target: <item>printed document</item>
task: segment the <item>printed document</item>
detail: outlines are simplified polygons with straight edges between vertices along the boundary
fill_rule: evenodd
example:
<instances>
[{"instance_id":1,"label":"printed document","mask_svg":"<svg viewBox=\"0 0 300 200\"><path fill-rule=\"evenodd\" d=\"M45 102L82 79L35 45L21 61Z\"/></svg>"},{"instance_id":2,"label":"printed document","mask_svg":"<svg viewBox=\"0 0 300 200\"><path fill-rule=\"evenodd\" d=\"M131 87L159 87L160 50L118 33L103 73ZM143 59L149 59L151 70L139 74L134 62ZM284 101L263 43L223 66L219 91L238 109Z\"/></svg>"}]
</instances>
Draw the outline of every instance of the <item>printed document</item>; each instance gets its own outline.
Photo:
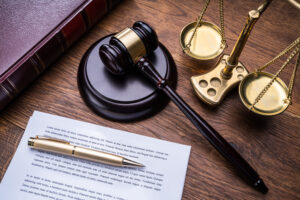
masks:
<instances>
[{"instance_id":1,"label":"printed document","mask_svg":"<svg viewBox=\"0 0 300 200\"><path fill-rule=\"evenodd\" d=\"M29 122L15 154L4 176L0 185L0 199L3 200L180 200L182 196L186 173L191 147L184 145L157 139L123 131L66 118L35 111ZM147 166L143 168L132 168L116 167L69 156L32 149L28 145L28 138L38 136L36 135L54 138L67 141L74 145L111 153L116 154Z\"/></svg>"}]
</instances>

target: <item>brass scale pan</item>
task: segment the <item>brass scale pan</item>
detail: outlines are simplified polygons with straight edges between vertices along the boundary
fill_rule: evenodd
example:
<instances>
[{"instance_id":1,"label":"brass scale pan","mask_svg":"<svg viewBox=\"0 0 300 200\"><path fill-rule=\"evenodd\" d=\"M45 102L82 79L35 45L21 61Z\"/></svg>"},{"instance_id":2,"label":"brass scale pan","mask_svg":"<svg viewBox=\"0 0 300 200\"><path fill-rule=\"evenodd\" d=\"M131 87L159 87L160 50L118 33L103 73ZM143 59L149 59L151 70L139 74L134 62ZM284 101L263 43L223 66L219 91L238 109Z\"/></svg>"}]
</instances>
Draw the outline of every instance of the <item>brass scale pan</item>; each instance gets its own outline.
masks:
<instances>
[{"instance_id":1,"label":"brass scale pan","mask_svg":"<svg viewBox=\"0 0 300 200\"><path fill-rule=\"evenodd\" d=\"M254 72L246 76L241 82L239 86L239 94L243 104L250 110L254 113L266 116L271 116L279 114L286 110L290 103L291 102L287 99L288 93L288 88L284 82L279 78L277 77L267 92L256 105L252 107L252 105L259 94L264 88L271 80L274 76L273 74L265 72Z\"/></svg>"},{"instance_id":2,"label":"brass scale pan","mask_svg":"<svg viewBox=\"0 0 300 200\"><path fill-rule=\"evenodd\" d=\"M191 45L188 50L184 50L185 53L191 57L192 57L199 60L209 60L217 57L224 51L225 47L226 46L222 44L222 40L221 31L219 27L212 23L204 21L201 21L196 31L192 41L191 40ZM181 32L180 37L180 44L182 49L186 49L186 45L189 41L194 31L197 22L192 22L184 27Z\"/></svg>"},{"instance_id":3,"label":"brass scale pan","mask_svg":"<svg viewBox=\"0 0 300 200\"><path fill-rule=\"evenodd\" d=\"M266 116L270 116L279 114L286 110L291 103L291 96L297 68L300 61L300 37L297 39L285 49L272 60L255 72L247 75L241 82L239 86L239 94L242 101L245 106L252 111L258 114ZM282 56L288 53L292 48L294 48L293 52L289 56L285 62L275 75L266 72L260 71L267 67L271 63L275 61ZM278 77L280 73L289 63L295 55L298 55L290 81L289 87Z\"/></svg>"}]
</instances>

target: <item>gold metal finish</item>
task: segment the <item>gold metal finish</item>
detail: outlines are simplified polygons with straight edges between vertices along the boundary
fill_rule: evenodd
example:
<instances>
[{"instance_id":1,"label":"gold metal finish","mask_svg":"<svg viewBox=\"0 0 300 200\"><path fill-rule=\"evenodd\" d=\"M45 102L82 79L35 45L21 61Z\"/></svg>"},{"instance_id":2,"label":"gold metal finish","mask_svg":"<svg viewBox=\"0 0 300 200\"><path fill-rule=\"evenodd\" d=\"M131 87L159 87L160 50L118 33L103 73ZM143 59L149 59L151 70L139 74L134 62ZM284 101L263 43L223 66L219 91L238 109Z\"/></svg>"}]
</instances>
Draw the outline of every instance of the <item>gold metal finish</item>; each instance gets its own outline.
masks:
<instances>
[{"instance_id":1,"label":"gold metal finish","mask_svg":"<svg viewBox=\"0 0 300 200\"><path fill-rule=\"evenodd\" d=\"M267 8L271 1L266 1L256 10L252 10L248 13L248 17L245 25L242 31L239 36L238 40L237 40L233 49L231 53L226 66L222 72L224 78L230 78L233 69L239 61L239 57L244 47L253 28L253 27L264 11Z\"/></svg>"},{"instance_id":2,"label":"gold metal finish","mask_svg":"<svg viewBox=\"0 0 300 200\"><path fill-rule=\"evenodd\" d=\"M290 3L300 10L300 4L299 0L288 0Z\"/></svg>"},{"instance_id":3,"label":"gold metal finish","mask_svg":"<svg viewBox=\"0 0 300 200\"><path fill-rule=\"evenodd\" d=\"M73 145L69 145L71 144L64 142L66 141L62 141L50 138L49 139L37 136L38 137L28 139L33 144L29 147L36 149L41 149L47 151L54 152L58 152L65 155L71 155L73 150Z\"/></svg>"},{"instance_id":4,"label":"gold metal finish","mask_svg":"<svg viewBox=\"0 0 300 200\"><path fill-rule=\"evenodd\" d=\"M204 14L209 4L210 0L206 0L206 2L201 12L196 21L196 25L194 27L193 32L189 37L189 39L185 46L184 50L189 50L190 46L191 46L191 42L193 39L195 35L196 31L200 24L202 20Z\"/></svg>"},{"instance_id":5,"label":"gold metal finish","mask_svg":"<svg viewBox=\"0 0 300 200\"><path fill-rule=\"evenodd\" d=\"M298 46L291 54L282 66L274 76L273 74L273 77L268 84L265 85L265 86L260 93L259 93L252 106L253 106L260 101L260 100L265 94L267 92L274 82L279 76L282 71L296 54L299 52L300 48ZM290 82L294 82L295 75L298 63L298 61L297 61L295 66L293 72ZM293 84L290 84L289 90L287 98L290 99L290 98L292 87ZM258 70L258 72L261 72L261 70Z\"/></svg>"},{"instance_id":6,"label":"gold metal finish","mask_svg":"<svg viewBox=\"0 0 300 200\"><path fill-rule=\"evenodd\" d=\"M218 62L212 71L202 75L196 76L191 77L191 82L197 96L206 103L210 105L217 105L221 102L225 95L241 81L248 73L248 71L244 65L239 61L239 57L246 43L250 33L255 23L259 18L264 11L268 6L271 1L268 0L257 9L258 10L253 10L248 13L248 18L246 23L230 55L224 55Z\"/></svg>"},{"instance_id":7,"label":"gold metal finish","mask_svg":"<svg viewBox=\"0 0 300 200\"><path fill-rule=\"evenodd\" d=\"M220 17L221 31L222 43L224 46L225 49L227 47L227 43L225 37L224 22L224 4L223 0L219 0L219 13Z\"/></svg>"},{"instance_id":8,"label":"gold metal finish","mask_svg":"<svg viewBox=\"0 0 300 200\"><path fill-rule=\"evenodd\" d=\"M250 104L250 110L258 114L265 115L275 115L280 113L284 111L288 106L291 102L291 98L297 67L300 61L300 37L297 39L285 49L270 61L266 64L261 67L252 75L246 78L241 83L239 89L240 98L247 108ZM298 53L298 55L288 88L286 86L278 77L283 70L289 63ZM290 51L294 49L293 51L275 75L270 74L262 71L281 57Z\"/></svg>"},{"instance_id":9,"label":"gold metal finish","mask_svg":"<svg viewBox=\"0 0 300 200\"><path fill-rule=\"evenodd\" d=\"M210 0L206 0L206 2L201 12L196 21L189 24L183 28L180 34L180 44L184 52L188 55L196 59L203 60L207 60L215 58L221 54L227 46L226 44L224 28L223 0L219 0L220 16L221 29L217 26L213 24L208 22L202 21L202 18L209 4Z\"/></svg>"},{"instance_id":10,"label":"gold metal finish","mask_svg":"<svg viewBox=\"0 0 300 200\"><path fill-rule=\"evenodd\" d=\"M28 142L28 146L34 146L34 139L33 138L29 138Z\"/></svg>"},{"instance_id":11,"label":"gold metal finish","mask_svg":"<svg viewBox=\"0 0 300 200\"><path fill-rule=\"evenodd\" d=\"M247 69L245 68L243 64L239 62L234 69L232 73L232 77L229 79L224 79L221 73L225 66L229 56L225 54L218 62L215 68L211 71L205 74L197 76L191 76L191 83L198 97L206 103L213 106L218 105L231 88L237 85L248 73Z\"/></svg>"},{"instance_id":12,"label":"gold metal finish","mask_svg":"<svg viewBox=\"0 0 300 200\"><path fill-rule=\"evenodd\" d=\"M128 159L123 159L122 163L124 166L133 167L146 167L144 165Z\"/></svg>"},{"instance_id":13,"label":"gold metal finish","mask_svg":"<svg viewBox=\"0 0 300 200\"><path fill-rule=\"evenodd\" d=\"M280 58L288 53L300 43L300 37L299 37L292 43L276 56L271 60L267 63L265 64L261 67L256 70L258 71L262 71L268 67Z\"/></svg>"},{"instance_id":14,"label":"gold metal finish","mask_svg":"<svg viewBox=\"0 0 300 200\"><path fill-rule=\"evenodd\" d=\"M28 144L31 148L58 153L88 160L102 163L115 166L138 167L143 167L143 165L127 159L120 156L104 152L97 151L95 150L77 146L72 145L68 142L67 142L60 140L50 138L46 138L37 136L38 137L32 138L34 137L29 138L28 143Z\"/></svg>"},{"instance_id":15,"label":"gold metal finish","mask_svg":"<svg viewBox=\"0 0 300 200\"><path fill-rule=\"evenodd\" d=\"M263 96L253 107L253 105L256 99L259 94L264 88L272 79L274 75L269 73L263 72L254 72L245 77L242 81L239 86L239 94L244 105L250 110L257 114L266 116L270 116L279 114L285 110L286 110L290 102L288 98L287 99L288 93L288 88L284 82L279 78L274 79L273 83L268 90L268 93Z\"/></svg>"},{"instance_id":16,"label":"gold metal finish","mask_svg":"<svg viewBox=\"0 0 300 200\"><path fill-rule=\"evenodd\" d=\"M43 140L57 142L66 144L70 144L68 141L55 139L56 138L50 138L41 136L37 136L34 138L30 138L33 142L35 138L36 139Z\"/></svg>"},{"instance_id":17,"label":"gold metal finish","mask_svg":"<svg viewBox=\"0 0 300 200\"><path fill-rule=\"evenodd\" d=\"M219 27L213 24L208 22L202 21L196 31L192 41L191 40L190 47L186 50L184 50L186 54L196 59L203 60L207 60L215 58L221 54L224 51L225 47L222 43L221 31ZM187 45L189 39L193 33L197 22L192 22L183 28L181 32L180 42L182 49L186 49L186 43Z\"/></svg>"},{"instance_id":18,"label":"gold metal finish","mask_svg":"<svg viewBox=\"0 0 300 200\"><path fill-rule=\"evenodd\" d=\"M299 50L298 55L295 65L294 70L293 70L291 78L288 86L289 90L288 97L290 100L290 104L292 104L292 93L295 81L296 74L298 66L300 62L300 52Z\"/></svg>"},{"instance_id":19,"label":"gold metal finish","mask_svg":"<svg viewBox=\"0 0 300 200\"><path fill-rule=\"evenodd\" d=\"M142 57L146 55L146 50L144 45L142 41L139 37L134 31L129 28L126 28L114 36L120 40L127 49L131 57L135 64L141 57Z\"/></svg>"},{"instance_id":20,"label":"gold metal finish","mask_svg":"<svg viewBox=\"0 0 300 200\"><path fill-rule=\"evenodd\" d=\"M123 157L114 155L112 154L102 152L94 150L76 146L74 153L74 156L80 158L96 162L100 162L106 164L117 166L122 166Z\"/></svg>"}]
</instances>

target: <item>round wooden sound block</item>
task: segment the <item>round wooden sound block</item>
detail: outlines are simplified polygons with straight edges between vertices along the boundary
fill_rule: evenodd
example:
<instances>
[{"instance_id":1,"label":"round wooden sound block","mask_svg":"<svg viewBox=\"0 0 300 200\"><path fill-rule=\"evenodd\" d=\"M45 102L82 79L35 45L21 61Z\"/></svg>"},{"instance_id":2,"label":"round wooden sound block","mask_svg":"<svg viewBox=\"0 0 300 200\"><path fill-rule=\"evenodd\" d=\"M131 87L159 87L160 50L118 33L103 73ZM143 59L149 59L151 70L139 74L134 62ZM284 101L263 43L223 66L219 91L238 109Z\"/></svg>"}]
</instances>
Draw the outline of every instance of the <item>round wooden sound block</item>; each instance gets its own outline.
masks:
<instances>
[{"instance_id":1,"label":"round wooden sound block","mask_svg":"<svg viewBox=\"0 0 300 200\"><path fill-rule=\"evenodd\" d=\"M81 95L87 105L98 114L111 120L118 121L134 121L146 118L158 112L164 108L169 101L169 98L155 87L150 81L135 69L122 76L113 75L106 70L104 65L99 56L99 49L101 45L108 44L110 39L114 35L109 35L99 40L89 48L83 57L80 64L78 74L78 84ZM161 43L158 47L148 58L152 63L161 76L165 78L173 88L175 88L177 79L176 66L170 54Z\"/></svg>"}]
</instances>

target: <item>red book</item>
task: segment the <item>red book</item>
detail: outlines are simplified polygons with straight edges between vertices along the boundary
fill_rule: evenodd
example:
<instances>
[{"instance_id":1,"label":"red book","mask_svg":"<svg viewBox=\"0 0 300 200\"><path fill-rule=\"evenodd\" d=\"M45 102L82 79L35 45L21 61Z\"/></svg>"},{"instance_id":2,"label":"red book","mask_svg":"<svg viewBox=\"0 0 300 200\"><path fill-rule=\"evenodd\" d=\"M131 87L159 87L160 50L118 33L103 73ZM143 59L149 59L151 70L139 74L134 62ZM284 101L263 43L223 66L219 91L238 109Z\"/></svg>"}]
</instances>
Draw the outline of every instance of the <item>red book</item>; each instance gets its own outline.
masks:
<instances>
[{"instance_id":1,"label":"red book","mask_svg":"<svg viewBox=\"0 0 300 200\"><path fill-rule=\"evenodd\" d=\"M47 68L92 26L115 6L120 0L70 0L66 1L56 0L30 1L16 0L2 0L0 7L0 111L27 86Z\"/></svg>"}]
</instances>

